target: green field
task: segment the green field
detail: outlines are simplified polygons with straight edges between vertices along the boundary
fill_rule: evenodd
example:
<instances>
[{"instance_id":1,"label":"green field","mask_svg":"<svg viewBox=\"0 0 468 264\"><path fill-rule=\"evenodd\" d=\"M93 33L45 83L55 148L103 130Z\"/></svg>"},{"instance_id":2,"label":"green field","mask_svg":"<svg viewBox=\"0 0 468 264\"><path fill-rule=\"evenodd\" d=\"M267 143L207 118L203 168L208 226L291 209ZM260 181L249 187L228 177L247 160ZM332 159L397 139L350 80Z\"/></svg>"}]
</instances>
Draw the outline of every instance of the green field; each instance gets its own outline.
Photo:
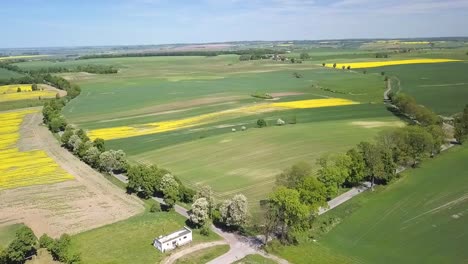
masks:
<instances>
[{"instance_id":1,"label":"green field","mask_svg":"<svg viewBox=\"0 0 468 264\"><path fill-rule=\"evenodd\" d=\"M405 172L399 181L385 188L378 188L374 193L368 192L352 200L322 216L318 220L332 216L341 218L342 222L326 235L314 242L304 233L299 246L283 247L275 252L295 263L466 263L468 256L466 249L468 242L468 237L466 232L468 224L468 168L465 164L468 157L468 146L454 148L433 160L428 160L419 168Z\"/></svg>"},{"instance_id":2,"label":"green field","mask_svg":"<svg viewBox=\"0 0 468 264\"><path fill-rule=\"evenodd\" d=\"M218 245L220 246L216 246L200 250L178 259L175 262L175 264L193 264L206 263L228 252L230 248L229 245Z\"/></svg>"},{"instance_id":3,"label":"green field","mask_svg":"<svg viewBox=\"0 0 468 264\"><path fill-rule=\"evenodd\" d=\"M10 242L14 240L16 231L21 227L24 226L21 224L15 224L11 225L8 225L0 227L0 249L5 248L10 244Z\"/></svg>"},{"instance_id":4,"label":"green field","mask_svg":"<svg viewBox=\"0 0 468 264\"><path fill-rule=\"evenodd\" d=\"M422 104L440 114L449 116L462 110L464 105L468 103L468 75L465 73L468 72L468 62L457 62L453 63L432 64L420 65L405 65L384 67L373 69L369 69L369 72L379 73L384 70L390 76L395 76L400 80L401 84L400 91L407 93L415 97L418 103Z\"/></svg>"},{"instance_id":5,"label":"green field","mask_svg":"<svg viewBox=\"0 0 468 264\"><path fill-rule=\"evenodd\" d=\"M2 68L0 68L0 80L5 79L15 78L22 77L23 75L16 72L12 71Z\"/></svg>"},{"instance_id":6,"label":"green field","mask_svg":"<svg viewBox=\"0 0 468 264\"><path fill-rule=\"evenodd\" d=\"M119 264L136 263L134 264L159 263L167 254L160 253L152 244L154 239L161 235L170 233L182 228L185 224L186 219L174 212L147 213L132 217L126 220L88 231L78 234L72 237L72 251L80 252L83 263L96 264L108 263ZM194 230L192 244L220 239L213 232L208 237L199 235L198 231Z\"/></svg>"}]
</instances>

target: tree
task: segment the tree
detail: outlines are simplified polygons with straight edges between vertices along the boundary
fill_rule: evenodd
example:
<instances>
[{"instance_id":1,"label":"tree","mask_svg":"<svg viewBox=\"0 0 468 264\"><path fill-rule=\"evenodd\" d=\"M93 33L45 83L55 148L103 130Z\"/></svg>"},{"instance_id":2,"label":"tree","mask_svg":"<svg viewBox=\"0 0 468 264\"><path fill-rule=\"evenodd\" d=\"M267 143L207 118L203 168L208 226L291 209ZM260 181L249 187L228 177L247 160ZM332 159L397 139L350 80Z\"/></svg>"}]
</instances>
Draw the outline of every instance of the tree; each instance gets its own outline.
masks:
<instances>
[{"instance_id":1,"label":"tree","mask_svg":"<svg viewBox=\"0 0 468 264\"><path fill-rule=\"evenodd\" d=\"M175 180L174 176L168 173L166 173L162 178L160 182L159 189L162 192L164 196L164 201L169 208L173 208L177 200L179 193L179 183Z\"/></svg>"},{"instance_id":2,"label":"tree","mask_svg":"<svg viewBox=\"0 0 468 264\"><path fill-rule=\"evenodd\" d=\"M111 150L101 153L99 158L101 167L104 171L108 172L115 171L121 171L125 169L127 164L126 155L122 150Z\"/></svg>"},{"instance_id":3,"label":"tree","mask_svg":"<svg viewBox=\"0 0 468 264\"><path fill-rule=\"evenodd\" d=\"M441 126L437 125L430 125L425 128L425 129L432 137L433 141L433 145L432 150L431 149L432 154L439 154L442 146L445 142L446 135Z\"/></svg>"},{"instance_id":4,"label":"tree","mask_svg":"<svg viewBox=\"0 0 468 264\"><path fill-rule=\"evenodd\" d=\"M325 185L314 176L307 176L297 188L299 192L301 201L306 204L307 204L314 214L317 213L319 208L327 205L327 189Z\"/></svg>"},{"instance_id":5,"label":"tree","mask_svg":"<svg viewBox=\"0 0 468 264\"><path fill-rule=\"evenodd\" d=\"M271 193L267 201L268 205L268 215L267 222L271 222L275 224L274 230L279 230L280 234L280 240L283 244L289 242L293 239L292 232L303 228L309 215L309 210L308 206L302 203L300 199L300 195L298 191L293 189L289 189L283 186L279 186L273 193Z\"/></svg>"},{"instance_id":6,"label":"tree","mask_svg":"<svg viewBox=\"0 0 468 264\"><path fill-rule=\"evenodd\" d=\"M310 57L309 53L304 52L300 54L300 58L301 60L305 60L310 59Z\"/></svg>"},{"instance_id":7,"label":"tree","mask_svg":"<svg viewBox=\"0 0 468 264\"><path fill-rule=\"evenodd\" d=\"M333 68L336 68L337 64L335 62L333 65Z\"/></svg>"},{"instance_id":8,"label":"tree","mask_svg":"<svg viewBox=\"0 0 468 264\"><path fill-rule=\"evenodd\" d=\"M298 162L278 175L276 179L276 184L279 185L286 186L286 187L294 189L301 185L301 184L304 180L304 179L312 174L312 169L311 165L305 162Z\"/></svg>"},{"instance_id":9,"label":"tree","mask_svg":"<svg viewBox=\"0 0 468 264\"><path fill-rule=\"evenodd\" d=\"M38 85L35 83L33 83L31 87L32 91L37 91L38 89Z\"/></svg>"},{"instance_id":10,"label":"tree","mask_svg":"<svg viewBox=\"0 0 468 264\"><path fill-rule=\"evenodd\" d=\"M72 126L71 125L67 125L63 134L62 134L60 139L63 145L65 145L69 150L70 148L68 144L69 140L72 135L74 135L74 130Z\"/></svg>"},{"instance_id":11,"label":"tree","mask_svg":"<svg viewBox=\"0 0 468 264\"><path fill-rule=\"evenodd\" d=\"M434 143L432 136L426 131L422 128L418 126L410 126L405 128L407 135L407 145L409 146L408 150L408 154L412 157L413 161L413 166L415 166L417 162L421 160L421 158L429 155L433 149Z\"/></svg>"},{"instance_id":12,"label":"tree","mask_svg":"<svg viewBox=\"0 0 468 264\"><path fill-rule=\"evenodd\" d=\"M200 188L199 188L197 192L193 198L195 200L202 198L205 198L208 203L208 213L211 218L213 212L215 200L214 198L214 194L210 186L206 185L205 185Z\"/></svg>"},{"instance_id":13,"label":"tree","mask_svg":"<svg viewBox=\"0 0 468 264\"><path fill-rule=\"evenodd\" d=\"M192 208L189 213L189 217L191 222L197 226L202 226L206 223L205 222L209 217L209 203L206 198L202 197L203 198L199 198L192 204Z\"/></svg>"},{"instance_id":14,"label":"tree","mask_svg":"<svg viewBox=\"0 0 468 264\"><path fill-rule=\"evenodd\" d=\"M325 185L327 193L327 197L330 198L336 195L339 189L343 184L349 176L349 168L351 164L351 158L343 153L338 155L328 156L323 156L318 159L317 163L320 167L317 172L318 177L316 178L320 181Z\"/></svg>"},{"instance_id":15,"label":"tree","mask_svg":"<svg viewBox=\"0 0 468 264\"><path fill-rule=\"evenodd\" d=\"M25 259L35 253L35 247L37 243L37 238L29 227L23 226L15 232L15 239L11 242L6 250L7 259L12 263L24 263Z\"/></svg>"},{"instance_id":16,"label":"tree","mask_svg":"<svg viewBox=\"0 0 468 264\"><path fill-rule=\"evenodd\" d=\"M326 63L322 63L322 66L325 67L326 65Z\"/></svg>"},{"instance_id":17,"label":"tree","mask_svg":"<svg viewBox=\"0 0 468 264\"><path fill-rule=\"evenodd\" d=\"M468 133L468 103L464 108L463 113L459 116L455 118L455 122L454 127L455 125L454 137L461 145L466 140Z\"/></svg>"},{"instance_id":18,"label":"tree","mask_svg":"<svg viewBox=\"0 0 468 264\"><path fill-rule=\"evenodd\" d=\"M150 212L154 213L156 212L160 212L161 210L161 206L159 202L157 201L153 201L150 208Z\"/></svg>"},{"instance_id":19,"label":"tree","mask_svg":"<svg viewBox=\"0 0 468 264\"><path fill-rule=\"evenodd\" d=\"M65 118L61 116L56 117L52 118L50 122L49 123L49 128L52 132L56 133L64 130L67 124Z\"/></svg>"},{"instance_id":20,"label":"tree","mask_svg":"<svg viewBox=\"0 0 468 264\"><path fill-rule=\"evenodd\" d=\"M97 147L91 146L93 147L88 148L85 153L83 157L83 161L89 165L94 168L99 168L100 156L101 153Z\"/></svg>"},{"instance_id":21,"label":"tree","mask_svg":"<svg viewBox=\"0 0 468 264\"><path fill-rule=\"evenodd\" d=\"M350 70L351 68L351 66L349 64L347 67L347 70Z\"/></svg>"},{"instance_id":22,"label":"tree","mask_svg":"<svg viewBox=\"0 0 468 264\"><path fill-rule=\"evenodd\" d=\"M260 128L266 127L267 125L266 121L263 119L258 119L257 122L257 126Z\"/></svg>"},{"instance_id":23,"label":"tree","mask_svg":"<svg viewBox=\"0 0 468 264\"><path fill-rule=\"evenodd\" d=\"M347 179L346 180L347 185L351 186L355 186L362 182L365 176L365 163L363 155L359 151L354 148L349 150L346 154L350 159L349 174Z\"/></svg>"},{"instance_id":24,"label":"tree","mask_svg":"<svg viewBox=\"0 0 468 264\"><path fill-rule=\"evenodd\" d=\"M80 146L82 142L81 138L77 135L75 134L70 137L68 142L67 144L72 152L76 155L78 152Z\"/></svg>"},{"instance_id":25,"label":"tree","mask_svg":"<svg viewBox=\"0 0 468 264\"><path fill-rule=\"evenodd\" d=\"M221 205L219 209L221 214L221 217L224 224L229 227L239 228L245 225L247 221L248 217L248 207L247 198L242 194L237 194L230 200L225 200Z\"/></svg>"},{"instance_id":26,"label":"tree","mask_svg":"<svg viewBox=\"0 0 468 264\"><path fill-rule=\"evenodd\" d=\"M373 191L373 189L376 178L380 179L385 177L385 167L383 162L381 156L380 148L376 145L372 144L368 142L361 142L358 146L359 151L362 155L364 159L366 171L366 175L370 176L371 180L371 187Z\"/></svg>"},{"instance_id":27,"label":"tree","mask_svg":"<svg viewBox=\"0 0 468 264\"><path fill-rule=\"evenodd\" d=\"M94 145L100 152L104 152L105 150L105 143L104 139L100 138L96 138L93 142Z\"/></svg>"},{"instance_id":28,"label":"tree","mask_svg":"<svg viewBox=\"0 0 468 264\"><path fill-rule=\"evenodd\" d=\"M18 94L19 93L23 90L19 87L17 89Z\"/></svg>"},{"instance_id":29,"label":"tree","mask_svg":"<svg viewBox=\"0 0 468 264\"><path fill-rule=\"evenodd\" d=\"M147 198L154 195L159 189L160 182L163 176L168 171L161 170L156 166L147 166L140 164L138 165L130 166L127 172L128 182L127 186L131 191L137 192L145 198Z\"/></svg>"}]
</instances>

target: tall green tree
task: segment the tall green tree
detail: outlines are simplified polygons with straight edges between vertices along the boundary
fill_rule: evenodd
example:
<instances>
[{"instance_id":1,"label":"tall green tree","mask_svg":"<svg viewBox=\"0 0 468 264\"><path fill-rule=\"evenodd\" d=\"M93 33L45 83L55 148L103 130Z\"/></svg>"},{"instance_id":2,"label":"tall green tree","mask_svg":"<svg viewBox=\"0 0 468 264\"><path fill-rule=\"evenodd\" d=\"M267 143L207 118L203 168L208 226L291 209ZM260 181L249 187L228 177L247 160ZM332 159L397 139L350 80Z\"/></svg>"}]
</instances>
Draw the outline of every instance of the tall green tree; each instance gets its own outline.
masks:
<instances>
[{"instance_id":1,"label":"tall green tree","mask_svg":"<svg viewBox=\"0 0 468 264\"><path fill-rule=\"evenodd\" d=\"M287 188L283 186L279 186L273 193L271 193L267 202L269 206L269 218L265 220L276 223L276 228L280 233L280 241L283 243L287 243L294 240L293 232L300 230L306 226L309 215L309 210L308 206L302 203L300 199L300 193L296 190Z\"/></svg>"},{"instance_id":2,"label":"tall green tree","mask_svg":"<svg viewBox=\"0 0 468 264\"><path fill-rule=\"evenodd\" d=\"M327 198L328 194L326 186L314 176L310 176L304 179L304 180L297 189L300 195L300 200L304 203L308 205L310 209L314 214L318 212L319 208L327 205Z\"/></svg>"},{"instance_id":3,"label":"tall green tree","mask_svg":"<svg viewBox=\"0 0 468 264\"><path fill-rule=\"evenodd\" d=\"M352 186L356 186L361 182L363 181L366 175L365 173L366 171L364 158L361 152L360 152L356 149L354 148L349 150L346 154L350 159L349 172L349 174L346 180L347 185Z\"/></svg>"},{"instance_id":4,"label":"tall green tree","mask_svg":"<svg viewBox=\"0 0 468 264\"><path fill-rule=\"evenodd\" d=\"M327 191L327 197L331 198L337 194L339 189L344 183L349 176L351 163L351 158L344 154L340 154L336 155L329 155L323 156L318 159L317 164L320 166L317 172L317 179L322 182L325 186Z\"/></svg>"},{"instance_id":5,"label":"tall green tree","mask_svg":"<svg viewBox=\"0 0 468 264\"><path fill-rule=\"evenodd\" d=\"M15 234L15 239L11 242L6 250L7 260L8 258L8 263L24 263L27 257L32 256L35 252L35 248L37 244L37 238L29 227L23 226L17 230Z\"/></svg>"},{"instance_id":6,"label":"tall green tree","mask_svg":"<svg viewBox=\"0 0 468 264\"><path fill-rule=\"evenodd\" d=\"M159 191L162 192L164 197L164 201L169 208L173 208L179 196L179 184L176 180L172 174L166 173L167 174L163 175L159 184Z\"/></svg>"},{"instance_id":7,"label":"tall green tree","mask_svg":"<svg viewBox=\"0 0 468 264\"><path fill-rule=\"evenodd\" d=\"M276 179L276 184L279 185L285 186L289 188L296 188L303 182L305 178L312 175L312 169L311 165L306 162L299 162L288 168L278 175Z\"/></svg>"}]
</instances>

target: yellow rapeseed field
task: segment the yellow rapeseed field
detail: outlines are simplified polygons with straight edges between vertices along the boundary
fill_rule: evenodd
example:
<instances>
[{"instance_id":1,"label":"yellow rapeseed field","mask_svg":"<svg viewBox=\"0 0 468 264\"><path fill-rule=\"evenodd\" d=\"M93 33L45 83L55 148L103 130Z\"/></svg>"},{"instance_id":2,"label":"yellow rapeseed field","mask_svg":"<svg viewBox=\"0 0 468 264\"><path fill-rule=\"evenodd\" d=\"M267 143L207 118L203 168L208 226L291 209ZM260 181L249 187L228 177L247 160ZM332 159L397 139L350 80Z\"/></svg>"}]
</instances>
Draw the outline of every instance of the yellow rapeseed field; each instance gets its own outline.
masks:
<instances>
[{"instance_id":1,"label":"yellow rapeseed field","mask_svg":"<svg viewBox=\"0 0 468 264\"><path fill-rule=\"evenodd\" d=\"M1 125L0 130L0 190L40 184L47 184L60 182L74 178L65 171L52 159L43 151L39 150L35 150L23 152L19 151L16 144L20 137L19 132L22 120L26 115L39 111L37 110L22 110L18 111L0 113L0 121Z\"/></svg>"},{"instance_id":2,"label":"yellow rapeseed field","mask_svg":"<svg viewBox=\"0 0 468 264\"><path fill-rule=\"evenodd\" d=\"M16 93L18 88L20 88L22 92L25 91L32 91L32 85L30 84L15 84L13 85L6 85L0 86L0 94L11 93Z\"/></svg>"},{"instance_id":3,"label":"yellow rapeseed field","mask_svg":"<svg viewBox=\"0 0 468 264\"><path fill-rule=\"evenodd\" d=\"M327 99L316 99L285 102L264 103L216 112L182 119L165 121L129 126L122 126L109 128L105 128L88 131L88 135L91 139L100 138L107 140L132 137L152 134L170 131L202 125L216 121L219 117L224 117L255 114L257 113L274 111L286 109L300 109L326 107L349 105L358 103L350 100L337 98L329 98Z\"/></svg>"},{"instance_id":4,"label":"yellow rapeseed field","mask_svg":"<svg viewBox=\"0 0 468 264\"><path fill-rule=\"evenodd\" d=\"M36 99L39 100L39 98L52 98L56 96L56 91L45 90L37 91L32 91L32 85L28 84L16 84L14 85L8 85L0 86L0 102L12 101L32 99ZM18 92L18 88L20 88L22 92Z\"/></svg>"},{"instance_id":5,"label":"yellow rapeseed field","mask_svg":"<svg viewBox=\"0 0 468 264\"><path fill-rule=\"evenodd\" d=\"M372 68L377 67L397 65L412 64L426 64L435 63L456 62L461 60L447 59L409 59L407 60L397 60L375 61L362 62L340 63L336 63L336 68L341 70L343 66L346 67L350 66L352 68L350 69L365 68ZM331 68L333 67L333 63L329 63L324 66Z\"/></svg>"}]
</instances>

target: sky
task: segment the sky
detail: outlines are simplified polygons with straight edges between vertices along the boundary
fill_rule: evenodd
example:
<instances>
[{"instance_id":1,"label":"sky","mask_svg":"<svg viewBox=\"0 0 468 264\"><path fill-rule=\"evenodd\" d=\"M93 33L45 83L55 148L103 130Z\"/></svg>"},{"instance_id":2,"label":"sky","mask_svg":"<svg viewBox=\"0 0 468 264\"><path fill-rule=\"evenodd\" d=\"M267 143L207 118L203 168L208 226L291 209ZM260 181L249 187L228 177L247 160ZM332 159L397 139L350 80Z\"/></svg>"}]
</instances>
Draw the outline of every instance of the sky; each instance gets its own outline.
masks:
<instances>
[{"instance_id":1,"label":"sky","mask_svg":"<svg viewBox=\"0 0 468 264\"><path fill-rule=\"evenodd\" d=\"M400 38L423 37L468 36L468 0L79 0L0 0L0 48L108 45L131 45L217 42L255 40L304 40L362 38Z\"/></svg>"}]
</instances>

